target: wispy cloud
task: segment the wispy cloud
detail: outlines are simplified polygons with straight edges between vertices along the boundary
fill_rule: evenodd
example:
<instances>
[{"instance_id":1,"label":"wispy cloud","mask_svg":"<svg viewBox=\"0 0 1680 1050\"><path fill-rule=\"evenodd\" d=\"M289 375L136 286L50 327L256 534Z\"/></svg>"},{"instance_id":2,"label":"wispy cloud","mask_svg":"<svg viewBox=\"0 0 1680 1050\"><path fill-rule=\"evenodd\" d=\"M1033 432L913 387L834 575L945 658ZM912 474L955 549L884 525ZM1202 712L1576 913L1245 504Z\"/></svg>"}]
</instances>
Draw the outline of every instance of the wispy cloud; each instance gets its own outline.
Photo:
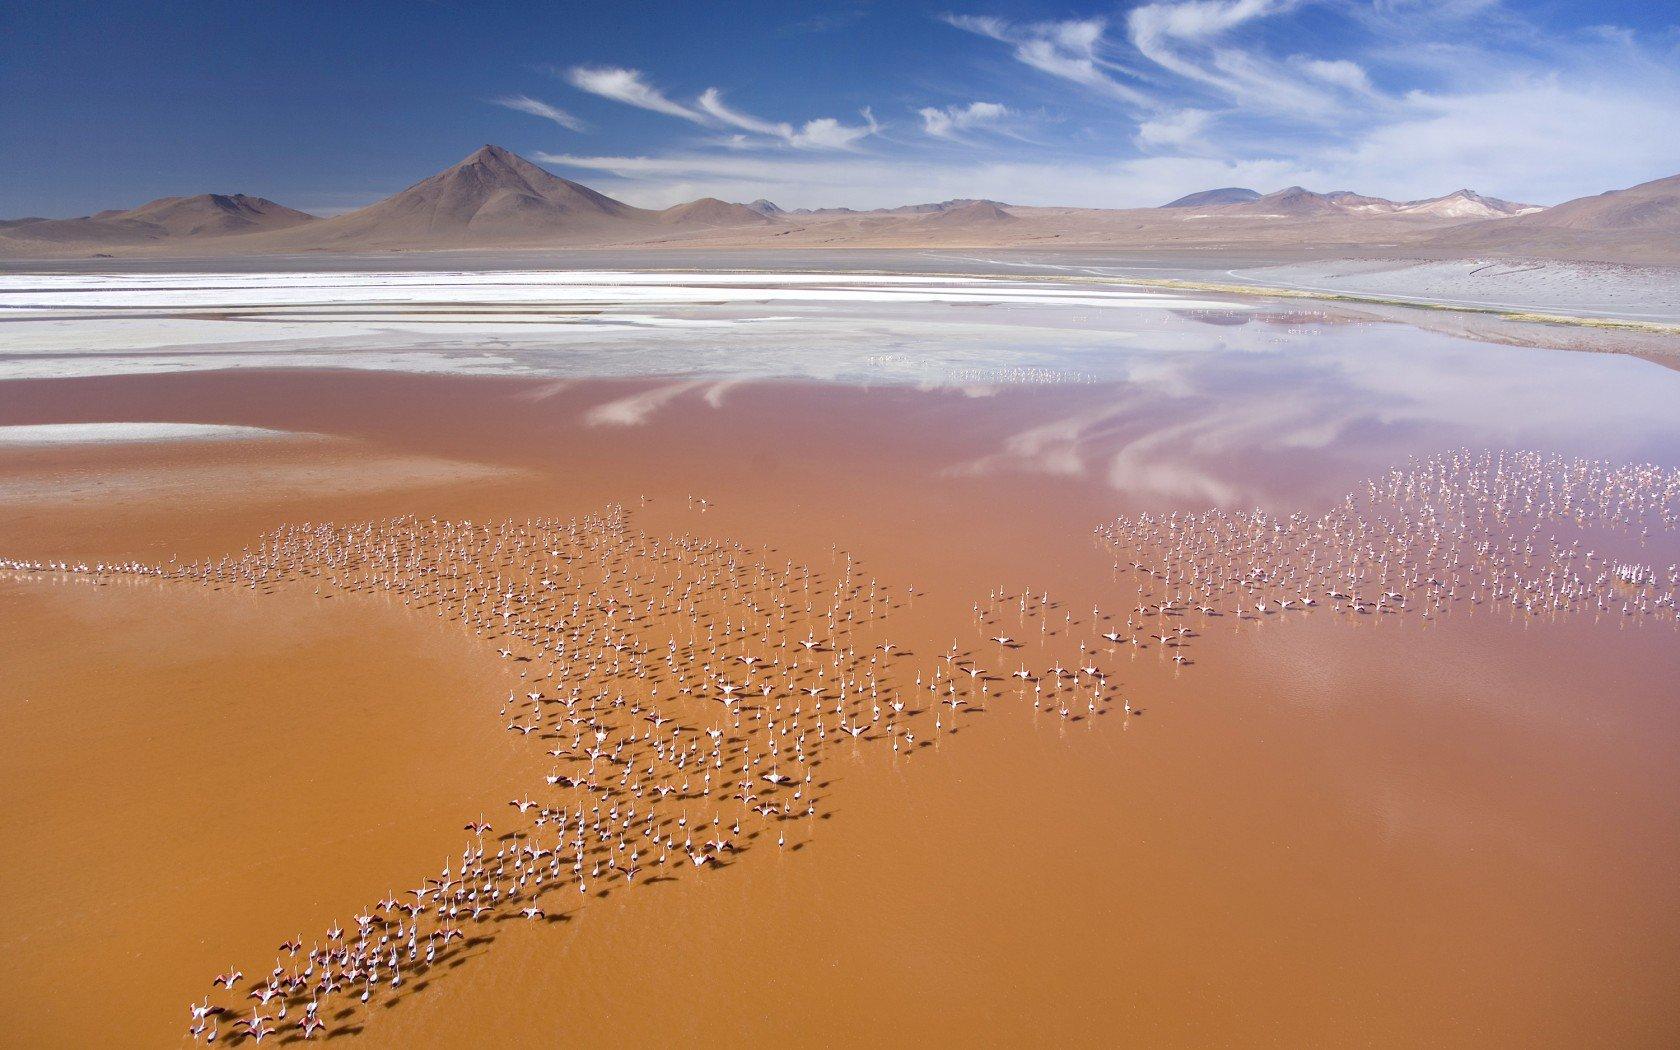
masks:
<instances>
[{"instance_id":1,"label":"wispy cloud","mask_svg":"<svg viewBox=\"0 0 1680 1050\"><path fill-rule=\"evenodd\" d=\"M1197 0L1190 2L1148 4L1131 10L1126 22L1128 41L1138 54L1161 70L1209 88L1242 108L1280 112L1307 119L1319 119L1339 112L1338 89L1352 87L1368 94L1372 90L1362 70L1349 60L1288 62L1274 59L1255 45L1233 42L1233 35L1250 24L1295 10L1302 0Z\"/></svg>"},{"instance_id":2,"label":"wispy cloud","mask_svg":"<svg viewBox=\"0 0 1680 1050\"><path fill-rule=\"evenodd\" d=\"M860 125L847 125L834 118L820 118L806 122L800 129L786 139L788 144L798 149L843 150L853 150L861 139L879 132L880 128L870 109L866 108L860 113L865 122Z\"/></svg>"},{"instance_id":3,"label":"wispy cloud","mask_svg":"<svg viewBox=\"0 0 1680 1050\"><path fill-rule=\"evenodd\" d=\"M1365 69L1355 62L1345 59L1319 60L1296 57L1293 61L1296 66L1309 76L1354 92L1370 95L1377 94L1373 86Z\"/></svg>"},{"instance_id":4,"label":"wispy cloud","mask_svg":"<svg viewBox=\"0 0 1680 1050\"><path fill-rule=\"evenodd\" d=\"M863 20L868 13L863 6L855 6L845 9L815 14L785 26L782 31L786 33L826 33L847 28Z\"/></svg>"},{"instance_id":5,"label":"wispy cloud","mask_svg":"<svg viewBox=\"0 0 1680 1050\"><path fill-rule=\"evenodd\" d=\"M1173 149L1186 149L1195 144L1213 118L1213 114L1205 110L1193 108L1188 108L1140 123L1136 141L1140 148L1148 150Z\"/></svg>"},{"instance_id":6,"label":"wispy cloud","mask_svg":"<svg viewBox=\"0 0 1680 1050\"><path fill-rule=\"evenodd\" d=\"M1185 87L1171 88L1172 80L1188 81L1190 90L1214 95L1239 108L1292 114L1303 119L1322 119L1336 110L1341 92L1351 91L1374 97L1376 93L1363 69L1352 61L1270 56L1256 46L1234 42L1234 35L1256 23L1296 10L1303 0L1190 0L1144 4L1130 11L1118 33L1102 18L1018 24L988 16L946 15L943 19L954 27L1010 45L1014 59L1043 74L1074 83L1124 104L1136 115L1171 106L1174 96L1183 97Z\"/></svg>"},{"instance_id":7,"label":"wispy cloud","mask_svg":"<svg viewBox=\"0 0 1680 1050\"><path fill-rule=\"evenodd\" d=\"M566 72L566 80L580 90L629 105L700 124L709 123L706 115L671 99L658 89L647 83L642 72L638 70L618 67L576 66Z\"/></svg>"},{"instance_id":8,"label":"wispy cloud","mask_svg":"<svg viewBox=\"0 0 1680 1050\"><path fill-rule=\"evenodd\" d=\"M870 110L863 110L864 124L848 125L834 118L819 118L808 121L798 128L786 122L774 122L744 112L724 104L721 90L709 87L696 101L699 108L720 123L773 139L797 149L851 150L862 139L880 130ZM737 136L729 144L731 148L751 147L754 142Z\"/></svg>"},{"instance_id":9,"label":"wispy cloud","mask_svg":"<svg viewBox=\"0 0 1680 1050\"><path fill-rule=\"evenodd\" d=\"M598 175L611 192L642 204L662 204L702 194L740 200L769 194L789 206L872 206L978 195L1014 203L1122 207L1153 204L1212 185L1347 187L1402 200L1434 196L1463 185L1509 199L1545 203L1674 173L1680 128L1680 33L1614 26L1559 27L1501 0L1149 0L1119 15L1027 22L976 14L945 14L932 30L975 57L971 70L956 63L939 99L921 70L906 70L912 88L882 83L905 103L901 115L783 119L712 86L691 100L664 91L638 70L606 66L575 67L567 78L583 91L705 128L708 135L675 137L661 146L549 153L547 161ZM1032 138L1016 130L1032 112ZM893 135L908 124L920 134Z\"/></svg>"},{"instance_id":10,"label":"wispy cloud","mask_svg":"<svg viewBox=\"0 0 1680 1050\"><path fill-rule=\"evenodd\" d=\"M734 109L724 104L721 92L716 88L708 88L697 100L700 108L722 123L759 134L787 138L794 133L790 124L768 121Z\"/></svg>"},{"instance_id":11,"label":"wispy cloud","mask_svg":"<svg viewBox=\"0 0 1680 1050\"><path fill-rule=\"evenodd\" d=\"M928 134L938 138L959 139L964 131L996 126L1011 114L1009 109L1000 103L976 101L965 106L925 107L917 111L923 121L923 130Z\"/></svg>"},{"instance_id":12,"label":"wispy cloud","mask_svg":"<svg viewBox=\"0 0 1680 1050\"><path fill-rule=\"evenodd\" d=\"M1102 18L1021 24L989 16L945 15L944 20L954 27L1011 45L1017 60L1048 75L1070 81L1141 108L1150 108L1156 103L1146 93L1115 76L1124 68L1101 54L1107 23Z\"/></svg>"},{"instance_id":13,"label":"wispy cloud","mask_svg":"<svg viewBox=\"0 0 1680 1050\"><path fill-rule=\"evenodd\" d=\"M1404 117L1372 128L1350 142L1323 150L1325 166L1347 173L1344 183L1381 188L1398 186L1415 195L1423 192L1421 175L1441 187L1469 186L1527 202L1549 203L1674 173L1679 158L1672 144L1680 141L1680 71L1639 68L1634 62L1594 83L1569 82L1555 74L1516 81L1472 94L1412 94Z\"/></svg>"},{"instance_id":14,"label":"wispy cloud","mask_svg":"<svg viewBox=\"0 0 1680 1050\"><path fill-rule=\"evenodd\" d=\"M861 139L880 132L880 126L868 108L862 109L863 124L848 124L831 117L814 118L800 125L761 118L726 104L721 89L708 88L690 105L677 101L649 83L641 71L627 68L575 66L566 73L567 80L580 90L611 100L709 127L732 127L760 137L758 141L738 134L716 142L732 150L777 144L798 149L851 151Z\"/></svg>"},{"instance_id":15,"label":"wispy cloud","mask_svg":"<svg viewBox=\"0 0 1680 1050\"><path fill-rule=\"evenodd\" d=\"M1276 160L1230 161L1213 158L1156 157L1109 161L1068 159L998 160L936 160L920 157L913 165L895 157L863 153L814 155L789 153L688 152L658 155L592 155L539 152L532 159L573 173L616 197L641 206L661 207L703 195L743 201L766 195L786 207L821 207L839 202L862 208L975 196L1027 205L1099 204L1112 207L1153 206L1183 194L1186 186L1243 185L1277 186L1328 181L1325 171Z\"/></svg>"},{"instance_id":16,"label":"wispy cloud","mask_svg":"<svg viewBox=\"0 0 1680 1050\"><path fill-rule=\"evenodd\" d=\"M566 111L540 100L524 95L511 95L492 100L495 104L551 121L564 128L576 132L587 132L590 126L581 119Z\"/></svg>"}]
</instances>

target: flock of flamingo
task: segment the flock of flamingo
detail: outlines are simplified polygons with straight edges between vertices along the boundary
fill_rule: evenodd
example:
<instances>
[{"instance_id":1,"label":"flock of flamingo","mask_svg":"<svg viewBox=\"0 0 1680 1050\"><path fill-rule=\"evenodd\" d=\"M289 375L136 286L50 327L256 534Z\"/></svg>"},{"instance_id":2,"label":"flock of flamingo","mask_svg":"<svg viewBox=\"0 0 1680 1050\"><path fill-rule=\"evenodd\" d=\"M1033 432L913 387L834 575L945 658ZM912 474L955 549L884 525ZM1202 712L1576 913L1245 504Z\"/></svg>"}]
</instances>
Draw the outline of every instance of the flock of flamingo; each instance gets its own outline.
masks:
<instances>
[{"instance_id":1,"label":"flock of flamingo","mask_svg":"<svg viewBox=\"0 0 1680 1050\"><path fill-rule=\"evenodd\" d=\"M1529 616L1587 611L1630 618L1680 621L1680 564L1656 565L1649 560L1653 533L1671 533L1680 522L1680 470L1649 465L1623 465L1535 452L1473 452L1463 449L1430 457L1375 478L1323 515L1212 512L1121 517L1096 529L1097 540L1113 552L1117 569L1137 571L1153 604L1139 604L1138 614L1195 612L1243 619L1325 607L1361 616L1412 611L1433 619L1457 605L1494 607Z\"/></svg>"},{"instance_id":2,"label":"flock of flamingo","mask_svg":"<svg viewBox=\"0 0 1680 1050\"><path fill-rule=\"evenodd\" d=\"M475 944L473 929L486 921L555 921L612 892L727 868L755 848L795 849L824 813L823 757L837 746L878 747L906 757L951 732L1012 682L1055 718L1078 720L1110 708L1120 685L1095 665L1002 676L959 645L922 660L886 635L889 613L913 597L862 576L851 558L840 554L830 575L736 545L684 537L662 540L637 531L617 509L596 518L482 524L403 518L345 528L321 523L283 526L237 556L198 564L4 562L14 570L148 577L262 591L281 586L311 586L319 593L390 595L479 635L517 669L522 684L499 705L506 730L544 752L547 771L500 814L474 816L459 855L310 940L288 937L267 969L229 969L215 977L211 994L190 1005L192 1037L214 1042L229 1023L236 1039L258 1042L282 1032L307 1040L351 1025L360 1005L403 994L417 979ZM985 644L1000 657L1021 644L998 632ZM983 616L1011 607L1015 599L1000 592Z\"/></svg>"},{"instance_id":3,"label":"flock of flamingo","mask_svg":"<svg viewBox=\"0 0 1680 1050\"><path fill-rule=\"evenodd\" d=\"M836 747L871 747L909 757L997 699L1062 721L1133 709L1116 676L1116 655L1152 647L1182 665L1191 614L1261 617L1322 604L1363 615L1415 610L1434 617L1457 602L1497 605L1530 614L1589 608L1620 616L1676 620L1680 570L1638 560L1649 531L1680 523L1680 471L1523 453L1472 453L1461 449L1385 474L1321 517L1220 513L1124 517L1095 530L1120 567L1136 570L1140 603L1128 613L1076 615L1041 592L996 589L974 607L974 643L921 653L888 635L891 614L917 595L888 588L838 551L830 573L736 544L684 536L659 539L635 528L620 508L586 519L483 523L398 518L348 527L311 523L282 526L236 556L195 564L0 562L0 569L146 578L261 591L306 585L318 593L387 595L482 637L522 680L500 705L499 718L532 749L532 786L498 814L474 816L458 855L311 939L288 937L267 968L227 969L189 1009L194 1040L290 1038L308 1039L353 1027L364 1004L397 999L476 940L480 923L559 921L609 893L727 868L752 851L797 848L825 812L824 760ZM1055 648L1072 662L1029 668L1027 653L1046 659ZM1626 552L1612 557L1588 543L1588 536L1609 539Z\"/></svg>"}]
</instances>

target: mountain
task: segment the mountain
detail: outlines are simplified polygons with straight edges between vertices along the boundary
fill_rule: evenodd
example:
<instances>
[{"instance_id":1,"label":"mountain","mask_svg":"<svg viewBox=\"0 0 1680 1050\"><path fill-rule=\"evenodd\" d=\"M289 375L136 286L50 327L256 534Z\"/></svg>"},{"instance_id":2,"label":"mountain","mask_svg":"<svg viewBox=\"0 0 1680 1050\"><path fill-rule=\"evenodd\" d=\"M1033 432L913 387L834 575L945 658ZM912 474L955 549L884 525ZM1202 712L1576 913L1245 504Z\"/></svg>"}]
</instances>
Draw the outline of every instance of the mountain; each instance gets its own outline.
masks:
<instances>
[{"instance_id":1,"label":"mountain","mask_svg":"<svg viewBox=\"0 0 1680 1050\"><path fill-rule=\"evenodd\" d=\"M1307 217L1329 215L1343 215L1347 212L1327 195L1308 190L1299 186L1291 186L1284 189L1265 194L1246 202L1221 207L1220 214L1235 214L1274 217Z\"/></svg>"},{"instance_id":2,"label":"mountain","mask_svg":"<svg viewBox=\"0 0 1680 1050\"><path fill-rule=\"evenodd\" d=\"M1191 208L1246 203L1257 199L1262 195L1253 189L1234 187L1226 187L1192 193L1160 206L1164 208Z\"/></svg>"},{"instance_id":3,"label":"mountain","mask_svg":"<svg viewBox=\"0 0 1680 1050\"><path fill-rule=\"evenodd\" d=\"M244 195L203 194L189 197L165 197L133 209L110 216L113 220L143 222L159 226L171 236L220 236L292 227L318 221L316 217L263 198Z\"/></svg>"},{"instance_id":4,"label":"mountain","mask_svg":"<svg viewBox=\"0 0 1680 1050\"><path fill-rule=\"evenodd\" d=\"M551 173L499 147L486 145L449 168L359 210L321 220L262 198L238 194L173 197L71 219L0 219L0 257L27 258L121 255L258 255L280 252L679 246L739 248L862 246L902 247L976 246L1071 250L1155 250L1238 251L1253 257L1298 255L1467 259L1508 256L1680 265L1680 175L1543 209L1461 189L1440 197L1398 202L1341 189L1323 194L1296 185L1263 195L1238 186L1202 191L1157 208L1111 209L1003 205L991 200L964 198L867 211L839 208L784 210L764 199L745 206L707 197L661 210L641 209Z\"/></svg>"},{"instance_id":5,"label":"mountain","mask_svg":"<svg viewBox=\"0 0 1680 1050\"><path fill-rule=\"evenodd\" d=\"M4 224L7 237L50 244L144 244L179 238L218 237L269 230L284 229L317 221L315 217L263 198L244 195L201 194L196 196L161 198L135 208L107 210L86 217L67 219L30 219Z\"/></svg>"},{"instance_id":6,"label":"mountain","mask_svg":"<svg viewBox=\"0 0 1680 1050\"><path fill-rule=\"evenodd\" d=\"M750 206L726 202L715 198L702 198L694 201L674 206L658 213L657 222L668 225L686 225L718 228L748 226L760 226L774 223L774 219Z\"/></svg>"},{"instance_id":7,"label":"mountain","mask_svg":"<svg viewBox=\"0 0 1680 1050\"><path fill-rule=\"evenodd\" d=\"M1408 214L1429 215L1443 218L1464 219L1502 218L1542 211L1540 206L1515 203L1482 195L1468 189L1460 189L1444 196L1402 203L1397 210Z\"/></svg>"},{"instance_id":8,"label":"mountain","mask_svg":"<svg viewBox=\"0 0 1680 1050\"><path fill-rule=\"evenodd\" d=\"M1337 190L1322 195L1325 200L1338 207L1353 213L1363 213L1384 214L1398 211L1400 206L1392 200L1360 194L1350 190Z\"/></svg>"},{"instance_id":9,"label":"mountain","mask_svg":"<svg viewBox=\"0 0 1680 1050\"><path fill-rule=\"evenodd\" d=\"M967 198L959 198L938 202L900 206L880 210L884 214L918 214L941 213L951 211L975 204L990 205L1001 210L1005 206L996 201Z\"/></svg>"},{"instance_id":10,"label":"mountain","mask_svg":"<svg viewBox=\"0 0 1680 1050\"><path fill-rule=\"evenodd\" d=\"M653 223L658 213L635 208L584 186L556 176L502 148L487 144L451 167L374 204L270 239L275 246L446 247L537 243L571 235L605 232L606 228Z\"/></svg>"},{"instance_id":11,"label":"mountain","mask_svg":"<svg viewBox=\"0 0 1680 1050\"><path fill-rule=\"evenodd\" d=\"M973 200L942 210L925 213L914 222L916 226L922 228L932 227L943 228L990 226L1015 223L1020 221L993 201Z\"/></svg>"},{"instance_id":12,"label":"mountain","mask_svg":"<svg viewBox=\"0 0 1680 1050\"><path fill-rule=\"evenodd\" d=\"M1426 244L1431 250L1653 264L1680 264L1680 174L1623 189L1572 200L1543 210L1453 227L1430 238Z\"/></svg>"},{"instance_id":13,"label":"mountain","mask_svg":"<svg viewBox=\"0 0 1680 1050\"><path fill-rule=\"evenodd\" d=\"M1623 231L1680 233L1680 174L1624 189L1572 200L1501 225L1504 229L1521 228L1550 228L1597 232Z\"/></svg>"},{"instance_id":14,"label":"mountain","mask_svg":"<svg viewBox=\"0 0 1680 1050\"><path fill-rule=\"evenodd\" d=\"M625 243L670 239L670 230L702 236L717 230L774 225L777 221L748 206L707 197L662 210L640 209L551 173L500 147L488 144L455 165L392 196L354 212L322 221L304 232L267 239L273 247L413 247L420 248L542 246Z\"/></svg>"},{"instance_id":15,"label":"mountain","mask_svg":"<svg viewBox=\"0 0 1680 1050\"><path fill-rule=\"evenodd\" d=\"M1538 206L1515 203L1481 195L1467 189L1461 189L1440 197L1402 202L1341 189L1320 194L1295 185L1251 200L1241 205L1246 213L1296 217L1327 217L1339 214L1351 216L1397 216L1415 219L1467 220L1508 217L1542 211Z\"/></svg>"}]
</instances>

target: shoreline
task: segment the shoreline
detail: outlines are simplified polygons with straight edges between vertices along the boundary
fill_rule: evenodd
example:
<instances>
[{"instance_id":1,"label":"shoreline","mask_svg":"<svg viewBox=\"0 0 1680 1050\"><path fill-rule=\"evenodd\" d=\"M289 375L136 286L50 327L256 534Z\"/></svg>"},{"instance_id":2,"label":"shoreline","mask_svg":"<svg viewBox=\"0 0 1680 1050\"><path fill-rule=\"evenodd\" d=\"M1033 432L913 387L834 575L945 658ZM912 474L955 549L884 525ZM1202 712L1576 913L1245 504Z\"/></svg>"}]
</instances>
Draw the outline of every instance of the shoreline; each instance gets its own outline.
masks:
<instances>
[{"instance_id":1,"label":"shoreline","mask_svg":"<svg viewBox=\"0 0 1680 1050\"><path fill-rule=\"evenodd\" d=\"M1240 294L1545 318L1550 323L1588 323L1598 319L1625 322L1642 330L1680 333L1680 266L1494 257L1437 258L1321 252L1278 252L1035 248L974 246L906 248L864 246L774 248L634 247L475 250L450 248L368 252L208 256L134 256L93 259L0 259L0 275L252 274L392 272L397 273L612 270L647 274L704 272L737 275L832 273L836 277L908 277L1117 283ZM1400 279L1390 288L1365 288L1267 279L1267 271L1279 271L1317 282L1451 267L1468 269L1435 277L1460 285L1493 266L1511 267L1497 276L1520 279L1512 299L1467 299L1442 293L1413 294ZM1572 281L1585 274L1622 281L1642 278L1641 292L1660 288L1663 312L1637 312L1614 305L1575 306L1522 285L1526 274L1564 271ZM950 252L991 253L997 258L958 256ZM1325 276L1333 268L1347 273Z\"/></svg>"},{"instance_id":2,"label":"shoreline","mask_svg":"<svg viewBox=\"0 0 1680 1050\"><path fill-rule=\"evenodd\" d=\"M418 342L436 338L422 332L516 329L572 322L572 339L587 338L577 326L687 326L706 340L705 326L794 320L771 311L762 318L737 312L741 307L765 313L750 282L726 289L715 304L695 295L711 278L764 279L764 293L816 325L852 317L884 317L919 305L906 295L921 294L923 307L948 297L938 282L962 283L964 299L989 287L998 303L1066 291L1063 322L1086 328L1081 311L1127 330L1105 306L1072 302L1079 293L1163 292L1156 309L1189 314L1208 305L1195 300L1175 301L1170 296L1224 296L1261 319L1267 304L1286 310L1293 304L1324 304L1326 321L1382 322L1489 344L1636 356L1665 368L1680 368L1680 270L1675 273L1675 321L1666 312L1633 316L1610 303L1549 307L1541 293L1574 274L1549 271L1520 287L1514 302L1471 302L1397 292L1319 287L1284 287L1241 278L1264 275L1266 267L1222 271L1237 280L1218 279L1211 268L1194 269L1111 258L956 258L916 254L849 260L872 265L845 267L831 254L786 259L789 265L769 269L761 252L749 259L715 254L679 260L687 265L647 265L680 261L641 253L631 256L570 256L570 266L555 266L556 259L504 255L496 261L524 268L477 272L519 274L532 290L517 301L483 297L479 282L465 282L450 301L450 271L429 269L237 270L225 302L188 306L122 304L124 296L163 294L167 289L126 288L116 279L109 289L120 301L99 307L100 291L90 290L91 305L5 306L9 295L52 294L51 284L0 291L0 334L12 325L78 321L192 323L253 321L312 326L319 337L351 335L381 323L407 326ZM339 278L341 305L329 313L275 296L289 277L313 274ZM414 284L431 286L425 303L361 294L372 274L421 278ZM215 270L114 269L48 278L146 276L213 277ZM1666 284L1667 272L1640 271L1634 276L1603 270L1607 280L1624 282L1629 293ZM1343 264L1359 278L1375 269L1380 279L1401 264L1403 277L1418 280L1407 264L1367 259ZM828 301L799 290L875 280L905 284L827 292ZM177 345L215 352L227 338L184 336ZM18 360L42 353L28 347L27 329L14 329ZM677 275L666 291L631 278ZM541 280L542 275L599 277L598 281ZM112 350L127 353L118 329L112 328ZM250 303L241 301L238 280L251 282ZM602 297L623 280L623 295ZM450 256L449 261L468 265L478 260ZM707 314L710 307L729 307L726 313ZM925 281L932 294L909 286ZM971 312L972 322L992 316Z\"/></svg>"}]
</instances>

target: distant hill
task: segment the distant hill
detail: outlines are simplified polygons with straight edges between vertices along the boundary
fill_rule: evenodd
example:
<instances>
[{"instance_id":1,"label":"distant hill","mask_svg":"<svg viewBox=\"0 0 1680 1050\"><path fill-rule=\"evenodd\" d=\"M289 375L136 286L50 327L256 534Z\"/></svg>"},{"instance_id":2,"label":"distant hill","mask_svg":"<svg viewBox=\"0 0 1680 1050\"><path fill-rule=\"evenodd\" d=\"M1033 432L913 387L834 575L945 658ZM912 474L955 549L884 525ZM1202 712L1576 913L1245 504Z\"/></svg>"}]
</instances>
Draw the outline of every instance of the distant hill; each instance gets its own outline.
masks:
<instances>
[{"instance_id":1,"label":"distant hill","mask_svg":"<svg viewBox=\"0 0 1680 1050\"><path fill-rule=\"evenodd\" d=\"M939 202L907 205L890 208L881 209L881 214L923 214L948 212L976 204L988 205L1001 209L1007 206L995 201L967 198L959 198Z\"/></svg>"},{"instance_id":2,"label":"distant hill","mask_svg":"<svg viewBox=\"0 0 1680 1050\"><path fill-rule=\"evenodd\" d=\"M106 211L78 219L28 219L0 224L0 255L57 255L103 248L165 249L214 238L236 244L245 253L624 244L717 236L724 231L778 226L777 220L747 206L706 198L661 210L640 209L549 172L498 146L485 145L454 165L369 206L323 220L260 198L232 195L164 198L134 209Z\"/></svg>"},{"instance_id":3,"label":"distant hill","mask_svg":"<svg viewBox=\"0 0 1680 1050\"><path fill-rule=\"evenodd\" d=\"M1540 206L1515 203L1482 195L1468 189L1460 189L1444 196L1405 203L1398 207L1399 211L1414 214L1425 214L1442 218L1473 219L1502 218L1545 211Z\"/></svg>"},{"instance_id":4,"label":"distant hill","mask_svg":"<svg viewBox=\"0 0 1680 1050\"><path fill-rule=\"evenodd\" d=\"M669 225L695 225L719 227L760 226L773 223L774 219L750 206L726 202L715 198L702 198L695 201L677 205L658 213L658 222Z\"/></svg>"},{"instance_id":5,"label":"distant hill","mask_svg":"<svg viewBox=\"0 0 1680 1050\"><path fill-rule=\"evenodd\" d=\"M1499 226L1488 228L1501 230L1557 228L1593 232L1623 231L1680 234L1680 174L1628 188L1576 199Z\"/></svg>"},{"instance_id":6,"label":"distant hill","mask_svg":"<svg viewBox=\"0 0 1680 1050\"><path fill-rule=\"evenodd\" d=\"M1481 195L1465 188L1440 197L1402 202L1345 190L1318 193L1296 185L1252 199L1231 208L1248 213L1290 217L1332 216L1336 215L1395 216L1439 220L1464 220L1508 217L1543 210L1536 206L1514 203Z\"/></svg>"},{"instance_id":7,"label":"distant hill","mask_svg":"<svg viewBox=\"0 0 1680 1050\"><path fill-rule=\"evenodd\" d=\"M310 228L271 238L276 245L366 247L416 246L451 247L538 242L625 224L653 225L658 213L633 207L584 186L556 176L502 148L487 144L456 164L385 199L355 211L319 221Z\"/></svg>"},{"instance_id":8,"label":"distant hill","mask_svg":"<svg viewBox=\"0 0 1680 1050\"><path fill-rule=\"evenodd\" d=\"M1439 197L1400 202L1344 190L1318 192L1296 185L1263 195L1240 186L1201 191L1156 208L1112 209L1004 205L994 200L963 198L866 211L838 208L784 210L765 198L746 206L708 197L659 210L639 208L558 176L500 147L486 144L459 162L374 204L331 218L319 218L256 196L212 194L167 198L72 219L28 218L0 220L0 257L53 258L122 255L256 255L274 253L625 246L770 247L1029 247L1040 249L1239 251L1249 256L1478 257L1484 254L1680 265L1680 175L1544 209L1460 189Z\"/></svg>"},{"instance_id":9,"label":"distant hill","mask_svg":"<svg viewBox=\"0 0 1680 1050\"><path fill-rule=\"evenodd\" d=\"M221 236L293 227L318 221L316 217L263 198L244 195L201 194L187 197L164 197L111 217L116 220L151 223L165 230L172 236Z\"/></svg>"},{"instance_id":10,"label":"distant hill","mask_svg":"<svg viewBox=\"0 0 1680 1050\"><path fill-rule=\"evenodd\" d=\"M67 219L25 219L0 225L9 237L50 244L73 244L116 245L143 244L185 237L217 237L287 228L317 221L316 217L263 198L244 195L201 194L196 196L161 198L132 209L103 211L87 217Z\"/></svg>"},{"instance_id":11,"label":"distant hill","mask_svg":"<svg viewBox=\"0 0 1680 1050\"><path fill-rule=\"evenodd\" d=\"M1470 252L1594 260L1598 261L1680 264L1680 174L1623 189L1572 200L1540 211L1454 227L1429 238L1426 246L1437 251Z\"/></svg>"},{"instance_id":12,"label":"distant hill","mask_svg":"<svg viewBox=\"0 0 1680 1050\"><path fill-rule=\"evenodd\" d=\"M1325 200L1338 207L1351 212L1387 213L1399 210L1397 203L1391 200L1362 194L1348 190L1337 190L1322 195Z\"/></svg>"},{"instance_id":13,"label":"distant hill","mask_svg":"<svg viewBox=\"0 0 1680 1050\"><path fill-rule=\"evenodd\" d=\"M972 200L949 208L925 213L915 222L918 227L950 228L991 226L1015 223L1020 220L994 202L982 200Z\"/></svg>"},{"instance_id":14,"label":"distant hill","mask_svg":"<svg viewBox=\"0 0 1680 1050\"><path fill-rule=\"evenodd\" d=\"M1181 197L1161 206L1163 208L1191 208L1246 203L1257 199L1262 195L1253 189L1236 187L1227 187L1196 192Z\"/></svg>"},{"instance_id":15,"label":"distant hill","mask_svg":"<svg viewBox=\"0 0 1680 1050\"><path fill-rule=\"evenodd\" d=\"M1295 216L1330 215L1344 214L1349 210L1330 195L1311 191L1299 186L1292 186L1284 189L1263 195L1240 207L1249 212ZM1345 196L1352 196L1342 191Z\"/></svg>"}]
</instances>

